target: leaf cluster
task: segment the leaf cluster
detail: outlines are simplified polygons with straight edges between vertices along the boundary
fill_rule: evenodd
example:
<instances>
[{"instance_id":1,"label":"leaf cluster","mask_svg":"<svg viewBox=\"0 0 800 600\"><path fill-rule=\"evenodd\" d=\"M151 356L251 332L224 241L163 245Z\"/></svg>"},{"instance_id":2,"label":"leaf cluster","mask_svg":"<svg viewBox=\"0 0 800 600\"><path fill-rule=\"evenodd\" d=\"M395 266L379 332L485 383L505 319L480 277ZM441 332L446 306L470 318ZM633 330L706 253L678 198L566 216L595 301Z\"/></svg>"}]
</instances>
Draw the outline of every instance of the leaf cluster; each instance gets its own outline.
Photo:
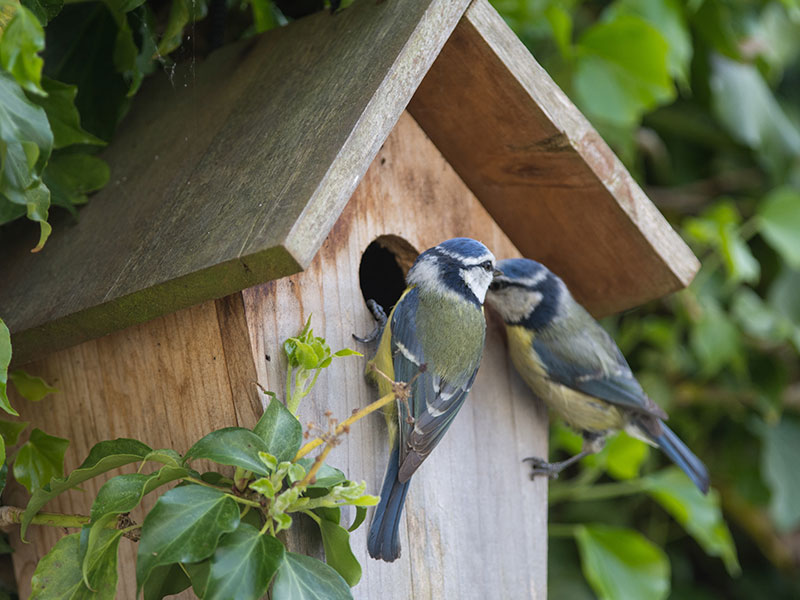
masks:
<instances>
[{"instance_id":1,"label":"leaf cluster","mask_svg":"<svg viewBox=\"0 0 800 600\"><path fill-rule=\"evenodd\" d=\"M638 477L664 460L635 441L617 437L602 456L581 461L575 490L558 481L551 488L551 519L561 525L637 528L666 550L673 569L657 571L672 584L646 593L603 584L589 566L589 557L615 548L605 540L590 554L585 547L594 537L572 529L555 539L551 559L550 594L582 598L574 583L580 564L594 595L606 598L685 596L723 598L800 595L800 565L792 535L800 525L797 482L792 461L800 434L800 360L800 312L796 301L800 278L800 5L794 0L735 1L620 0L607 1L493 0L494 4L554 78L614 148L651 197L701 259L703 267L688 290L606 322L649 395L669 412L671 426L709 466L718 501L733 531L724 534L718 509L693 502L688 489L670 500L643 483L670 470ZM551 434L551 450L573 452L574 446L556 425ZM736 583L731 581L736 553L724 539L736 540L743 569ZM694 523L704 523L712 539L703 539ZM613 458L622 446L630 450L623 459ZM681 523L698 545L681 535ZM723 561L707 560L697 547Z\"/></svg>"},{"instance_id":2,"label":"leaf cluster","mask_svg":"<svg viewBox=\"0 0 800 600\"><path fill-rule=\"evenodd\" d=\"M132 438L98 442L81 465L65 477L55 476L35 489L21 519L22 538L47 502L88 480L126 465L138 464L137 471L111 477L100 487L82 531L63 537L39 563L32 579L32 598L91 597L112 598L116 595L118 546L123 536L138 540L136 567L137 591L145 598L162 598L191 587L200 598L260 599L271 585L273 599L352 598L350 588L361 578L361 567L350 548L349 534L364 521L367 506L376 504L379 498L365 494L366 484L349 481L341 471L323 463L325 452L316 458L299 458L304 430L294 414L274 396L254 428L229 427L213 431L196 442L183 456L171 449L154 449ZM278 535L303 514L319 526L328 563L288 551ZM128 514L139 506L144 497L158 490L161 494L140 525L132 522ZM191 466L198 459L236 468L233 477L223 469L200 473ZM325 339L314 337L308 324L297 339L313 348L328 348ZM354 520L347 526L342 525L341 506L355 506ZM318 369L330 366L330 355ZM59 515L48 515L56 525ZM303 384L304 396L311 389Z\"/></svg>"}]
</instances>

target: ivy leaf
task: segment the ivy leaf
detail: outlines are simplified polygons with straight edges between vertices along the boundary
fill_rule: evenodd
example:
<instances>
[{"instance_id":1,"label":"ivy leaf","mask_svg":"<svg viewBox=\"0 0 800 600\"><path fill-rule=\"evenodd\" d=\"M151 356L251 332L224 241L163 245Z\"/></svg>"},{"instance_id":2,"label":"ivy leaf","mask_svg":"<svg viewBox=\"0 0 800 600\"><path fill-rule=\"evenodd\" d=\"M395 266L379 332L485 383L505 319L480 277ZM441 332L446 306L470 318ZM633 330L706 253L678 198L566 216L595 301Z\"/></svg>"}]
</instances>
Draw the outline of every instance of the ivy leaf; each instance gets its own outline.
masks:
<instances>
[{"instance_id":1,"label":"ivy leaf","mask_svg":"<svg viewBox=\"0 0 800 600\"><path fill-rule=\"evenodd\" d=\"M229 427L214 431L204 437L193 445L184 456L184 465L195 459L208 459L221 464L239 467L263 475L269 474L258 455L259 452L268 452L267 446L263 439L248 429L233 427Z\"/></svg>"},{"instance_id":2,"label":"ivy leaf","mask_svg":"<svg viewBox=\"0 0 800 600\"><path fill-rule=\"evenodd\" d=\"M82 144L105 145L105 142L81 128L80 123L80 116L74 102L78 91L76 86L67 84L46 77L42 78L42 86L47 95L46 97L33 97L33 101L45 110L53 135L55 150L73 144Z\"/></svg>"},{"instance_id":3,"label":"ivy leaf","mask_svg":"<svg viewBox=\"0 0 800 600\"><path fill-rule=\"evenodd\" d=\"M40 241L34 250L40 250L52 230L48 223L49 191L40 180L40 175L52 151L53 136L44 110L30 101L10 74L0 68L0 97L3 101L0 105L0 196L0 205L9 202L24 207L29 219L40 224ZM14 213L0 207L0 213L6 213L13 217Z\"/></svg>"},{"instance_id":4,"label":"ivy leaf","mask_svg":"<svg viewBox=\"0 0 800 600\"><path fill-rule=\"evenodd\" d=\"M643 442L632 437L622 432L609 440L602 453L605 458L605 468L610 475L618 479L631 479L638 476L642 465L649 453L649 447Z\"/></svg>"},{"instance_id":5,"label":"ivy leaf","mask_svg":"<svg viewBox=\"0 0 800 600\"><path fill-rule=\"evenodd\" d=\"M142 533L138 548L136 569L137 579L137 591L142 588L154 568L177 562L196 562L206 559L214 553L220 536L237 528L241 519L237 503L230 497L218 490L198 485L186 485L169 490L159 498L152 510L146 516L142 526Z\"/></svg>"},{"instance_id":6,"label":"ivy leaf","mask_svg":"<svg viewBox=\"0 0 800 600\"><path fill-rule=\"evenodd\" d=\"M92 506L90 514L93 523L110 514L116 515L134 510L144 496L162 485L188 475L188 470L182 467L164 466L159 471L149 474L135 473L119 475L108 480L99 490Z\"/></svg>"},{"instance_id":7,"label":"ivy leaf","mask_svg":"<svg viewBox=\"0 0 800 600\"><path fill-rule=\"evenodd\" d=\"M102 584L94 594L86 587L81 576L80 532L62 537L49 552L39 561L31 581L32 592L29 600L48 600L56 598L92 598L98 600L111 600L115 598L116 579L117 575L115 558L112 570L109 561L98 564L97 579ZM110 584L113 577L113 586Z\"/></svg>"},{"instance_id":8,"label":"ivy leaf","mask_svg":"<svg viewBox=\"0 0 800 600\"><path fill-rule=\"evenodd\" d=\"M154 569L144 586L142 591L144 600L162 600L164 597L177 594L186 589L191 585L189 578L179 564L173 562L173 564L161 566Z\"/></svg>"},{"instance_id":9,"label":"ivy leaf","mask_svg":"<svg viewBox=\"0 0 800 600\"><path fill-rule=\"evenodd\" d=\"M8 375L10 379L21 396L27 400L33 402L39 402L50 393L54 393L59 390L49 385L40 377L30 375L23 370L15 370Z\"/></svg>"},{"instance_id":10,"label":"ivy leaf","mask_svg":"<svg viewBox=\"0 0 800 600\"><path fill-rule=\"evenodd\" d=\"M20 534L23 541L27 529L34 515L48 502L63 492L79 484L100 474L121 466L142 460L153 450L138 440L121 438L114 440L104 441L97 444L90 450L89 454L82 464L65 478L52 480L45 486L35 490L22 516Z\"/></svg>"},{"instance_id":11,"label":"ivy leaf","mask_svg":"<svg viewBox=\"0 0 800 600\"><path fill-rule=\"evenodd\" d=\"M347 348L345 348L333 353L333 356L339 357L352 356L362 356L364 355L354 350Z\"/></svg>"},{"instance_id":12,"label":"ivy leaf","mask_svg":"<svg viewBox=\"0 0 800 600\"><path fill-rule=\"evenodd\" d=\"M97 591L102 595L109 593L111 598L115 596L117 581L117 550L123 534L122 530L106 528L105 524L113 519L114 515L109 515L102 522L93 527L85 526L82 530L80 540L82 562L81 566L84 584L88 589Z\"/></svg>"},{"instance_id":13,"label":"ivy leaf","mask_svg":"<svg viewBox=\"0 0 800 600\"><path fill-rule=\"evenodd\" d=\"M690 345L698 359L704 375L711 376L717 373L727 364L736 359L739 354L740 342L740 332L714 298L705 296L700 298L700 303L703 310L698 321L691 330L689 339Z\"/></svg>"},{"instance_id":14,"label":"ivy leaf","mask_svg":"<svg viewBox=\"0 0 800 600\"><path fill-rule=\"evenodd\" d=\"M723 518L720 506L718 493L712 488L707 495L703 495L683 472L676 467L669 467L645 478L647 492L673 516L700 545L708 555L721 557L729 574L736 577L741 571L734 543L730 532Z\"/></svg>"},{"instance_id":15,"label":"ivy leaf","mask_svg":"<svg viewBox=\"0 0 800 600\"><path fill-rule=\"evenodd\" d=\"M348 529L349 533L355 531L364 521L366 517L367 511L367 507L363 506L356 506L356 513L352 524Z\"/></svg>"},{"instance_id":16,"label":"ivy leaf","mask_svg":"<svg viewBox=\"0 0 800 600\"><path fill-rule=\"evenodd\" d=\"M797 476L797 460L800 455L800 421L784 416L776 427L764 427L763 435L764 451L761 457L761 466L764 477L771 490L769 511L778 530L782 532L792 531L800 521L800 507L797 500L800 489L800 481Z\"/></svg>"},{"instance_id":17,"label":"ivy leaf","mask_svg":"<svg viewBox=\"0 0 800 600\"><path fill-rule=\"evenodd\" d=\"M66 209L74 213L74 206L84 204L88 201L88 193L101 189L108 183L110 176L110 170L105 160L83 153L72 153L68 154L57 152L52 157L44 173L43 180L51 192L51 203Z\"/></svg>"},{"instance_id":18,"label":"ivy leaf","mask_svg":"<svg viewBox=\"0 0 800 600\"><path fill-rule=\"evenodd\" d=\"M346 582L334 569L322 562L312 557L286 552L285 557L275 577L273 588L273 597L283 600L352 600L352 595Z\"/></svg>"},{"instance_id":19,"label":"ivy leaf","mask_svg":"<svg viewBox=\"0 0 800 600\"><path fill-rule=\"evenodd\" d=\"M233 598L244 600L257 600L265 594L274 575L284 558L285 549L282 543L272 536L260 534L257 528L242 522L234 532L223 536L210 562L210 569L203 598L207 600L217 599L222 600Z\"/></svg>"},{"instance_id":20,"label":"ivy leaf","mask_svg":"<svg viewBox=\"0 0 800 600\"><path fill-rule=\"evenodd\" d=\"M12 421L0 420L0 435L7 446L13 446L17 444L20 434L29 426L30 422L24 421Z\"/></svg>"},{"instance_id":21,"label":"ivy leaf","mask_svg":"<svg viewBox=\"0 0 800 600\"><path fill-rule=\"evenodd\" d=\"M800 269L800 237L798 233L800 229L800 191L787 187L773 190L759 206L758 212L759 216L761 233L769 244L774 248L789 265L796 269Z\"/></svg>"},{"instance_id":22,"label":"ivy leaf","mask_svg":"<svg viewBox=\"0 0 800 600\"><path fill-rule=\"evenodd\" d=\"M183 31L186 25L191 21L196 21L205 17L207 13L207 3L203 0L198 1L182 0L173 0L171 6L169 15L166 27L157 48L157 53L162 56L166 56L181 45L183 38Z\"/></svg>"},{"instance_id":23,"label":"ivy leaf","mask_svg":"<svg viewBox=\"0 0 800 600\"><path fill-rule=\"evenodd\" d=\"M266 444L269 453L276 457L277 462L290 461L294 458L302 443L302 426L296 417L277 399L273 398L253 430L256 435L263 439Z\"/></svg>"},{"instance_id":24,"label":"ivy leaf","mask_svg":"<svg viewBox=\"0 0 800 600\"><path fill-rule=\"evenodd\" d=\"M664 598L669 594L669 562L663 551L634 530L598 524L577 526L575 537L580 552L582 568L585 576L600 600L627 600L633 598L644 600L654 600Z\"/></svg>"},{"instance_id":25,"label":"ivy leaf","mask_svg":"<svg viewBox=\"0 0 800 600\"><path fill-rule=\"evenodd\" d=\"M10 332L1 318L0 321L0 407L8 413L15 416L19 416L18 412L12 407L7 396L8 366L10 362L12 354L12 348L10 338Z\"/></svg>"},{"instance_id":26,"label":"ivy leaf","mask_svg":"<svg viewBox=\"0 0 800 600\"><path fill-rule=\"evenodd\" d=\"M37 17L24 6L10 0L0 0L0 12L13 11L13 15L4 28L0 28L0 67L12 75L22 88L35 94L46 95L47 93L40 85L43 60L38 55L44 48L45 44L44 31Z\"/></svg>"},{"instance_id":27,"label":"ivy leaf","mask_svg":"<svg viewBox=\"0 0 800 600\"><path fill-rule=\"evenodd\" d=\"M31 433L29 440L19 448L13 469L14 477L31 493L41 488L53 478L63 476L64 454L69 444L68 440L46 434L36 427Z\"/></svg>"},{"instance_id":28,"label":"ivy leaf","mask_svg":"<svg viewBox=\"0 0 800 600\"><path fill-rule=\"evenodd\" d=\"M326 560L327 564L338 572L351 588L360 581L363 569L351 550L348 531L339 525L338 521L331 520L322 515L318 523L322 537Z\"/></svg>"},{"instance_id":29,"label":"ivy leaf","mask_svg":"<svg viewBox=\"0 0 800 600\"><path fill-rule=\"evenodd\" d=\"M323 463L322 467L317 471L315 483L309 485L309 489L316 488L331 488L345 481L346 477L342 471L336 468ZM315 459L307 458L302 458L296 462L300 465L308 472L313 465Z\"/></svg>"},{"instance_id":30,"label":"ivy leaf","mask_svg":"<svg viewBox=\"0 0 800 600\"><path fill-rule=\"evenodd\" d=\"M47 25L48 21L58 15L63 7L64 1L62 0L22 0L21 4L30 10L37 18L43 26Z\"/></svg>"},{"instance_id":31,"label":"ivy leaf","mask_svg":"<svg viewBox=\"0 0 800 600\"><path fill-rule=\"evenodd\" d=\"M644 112L670 100L676 95L669 73L667 59L668 45L657 29L641 18L633 15L620 15L611 20L594 24L585 31L577 45L578 58L574 78L576 100L590 116L617 126L630 127L637 124Z\"/></svg>"}]
</instances>

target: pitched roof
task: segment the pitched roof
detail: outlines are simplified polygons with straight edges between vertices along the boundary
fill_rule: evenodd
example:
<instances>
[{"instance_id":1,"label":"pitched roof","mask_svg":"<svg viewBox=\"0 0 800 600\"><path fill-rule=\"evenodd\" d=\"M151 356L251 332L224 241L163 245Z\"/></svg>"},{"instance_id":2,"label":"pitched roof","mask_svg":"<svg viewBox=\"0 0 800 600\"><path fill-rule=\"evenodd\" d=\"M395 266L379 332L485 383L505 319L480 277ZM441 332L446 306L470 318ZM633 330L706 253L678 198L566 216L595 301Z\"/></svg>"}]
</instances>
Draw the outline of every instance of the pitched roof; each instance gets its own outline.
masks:
<instances>
[{"instance_id":1,"label":"pitched roof","mask_svg":"<svg viewBox=\"0 0 800 600\"><path fill-rule=\"evenodd\" d=\"M4 237L4 261L0 268L0 313L12 331L16 363L136 323L307 268L404 108L411 102L410 111L521 251L544 261L566 278L581 299L598 313L622 309L687 285L698 262L579 112L560 91L485 0L405 0L401 2L359 2L333 17L323 12L218 51L201 64L191 63L175 74L164 72L146 85L105 156L112 168L112 182L91 200L75 223L61 222L39 255L27 252L34 245L25 229Z\"/></svg>"}]
</instances>

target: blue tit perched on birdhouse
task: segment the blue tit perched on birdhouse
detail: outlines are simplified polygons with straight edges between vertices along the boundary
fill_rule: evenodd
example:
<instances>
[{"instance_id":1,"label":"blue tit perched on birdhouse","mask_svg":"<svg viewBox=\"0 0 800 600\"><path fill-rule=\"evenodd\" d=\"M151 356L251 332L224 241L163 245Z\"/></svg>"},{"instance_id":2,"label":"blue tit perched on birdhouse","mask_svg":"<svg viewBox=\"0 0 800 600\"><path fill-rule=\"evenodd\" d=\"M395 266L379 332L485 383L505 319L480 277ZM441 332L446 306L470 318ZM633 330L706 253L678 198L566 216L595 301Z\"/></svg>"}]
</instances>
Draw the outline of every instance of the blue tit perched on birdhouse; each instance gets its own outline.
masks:
<instances>
[{"instance_id":1,"label":"blue tit perched on birdhouse","mask_svg":"<svg viewBox=\"0 0 800 600\"><path fill-rule=\"evenodd\" d=\"M372 557L391 562L400 556L399 522L411 477L442 438L467 397L479 367L485 340L485 324L483 304L487 290L495 274L495 256L482 244L470 238L455 238L441 243L419 255L410 269L406 279L408 286L391 312L382 333L376 355L370 362L389 378L375 376L382 397L392 391L392 381L409 383L408 400L392 403L386 413L389 430L391 453L378 505L374 514L368 537L368 551Z\"/></svg>"},{"instance_id":2,"label":"blue tit perched on birdhouse","mask_svg":"<svg viewBox=\"0 0 800 600\"><path fill-rule=\"evenodd\" d=\"M563 281L540 263L527 259L508 259L497 263L503 274L494 279L487 296L487 304L499 313L505 322L510 355L517 370L535 394L539 397L569 425L584 435L583 452L560 463L550 463L534 458L534 473L553 476L586 455L602 449L606 436L621 429L634 437L659 447L674 463L682 469L704 494L709 488L709 479L706 467L664 423L667 414L645 394L615 342L585 309L574 300Z\"/></svg>"}]
</instances>

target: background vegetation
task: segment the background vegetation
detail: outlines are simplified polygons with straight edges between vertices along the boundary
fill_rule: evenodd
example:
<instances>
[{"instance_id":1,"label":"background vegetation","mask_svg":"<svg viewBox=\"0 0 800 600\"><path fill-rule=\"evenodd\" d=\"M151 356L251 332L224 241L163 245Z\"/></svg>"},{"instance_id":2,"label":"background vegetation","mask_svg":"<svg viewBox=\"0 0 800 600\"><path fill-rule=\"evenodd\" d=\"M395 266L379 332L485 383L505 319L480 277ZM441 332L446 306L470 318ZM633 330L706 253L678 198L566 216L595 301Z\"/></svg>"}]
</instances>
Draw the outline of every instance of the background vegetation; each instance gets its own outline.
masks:
<instances>
[{"instance_id":1,"label":"background vegetation","mask_svg":"<svg viewBox=\"0 0 800 600\"><path fill-rule=\"evenodd\" d=\"M550 591L553 598L800 598L800 478L795 463L800 454L800 8L799 0L491 0L557 82L590 119L703 261L703 269L689 290L607 322L646 389L672 416L670 423L708 465L716 492L704 502L668 467L661 455L624 436L617 437L600 456L588 459L551 488ZM0 0L0 224L26 218L39 224L41 249L50 233L49 212L53 206L72 211L109 180L108 167L94 153L110 140L146 75L185 59L197 60L219 44L286 23L291 18L327 7L323 0L107 0ZM59 440L40 432L13 456L33 489L64 469ZM0 321L0 406L10 410L5 395L8 336ZM575 450L578 439L555 423L551 456ZM8 377L36 397L44 386L23 373ZM13 446L19 431L9 430L1 438ZM731 533L717 516L720 502Z\"/></svg>"}]
</instances>

